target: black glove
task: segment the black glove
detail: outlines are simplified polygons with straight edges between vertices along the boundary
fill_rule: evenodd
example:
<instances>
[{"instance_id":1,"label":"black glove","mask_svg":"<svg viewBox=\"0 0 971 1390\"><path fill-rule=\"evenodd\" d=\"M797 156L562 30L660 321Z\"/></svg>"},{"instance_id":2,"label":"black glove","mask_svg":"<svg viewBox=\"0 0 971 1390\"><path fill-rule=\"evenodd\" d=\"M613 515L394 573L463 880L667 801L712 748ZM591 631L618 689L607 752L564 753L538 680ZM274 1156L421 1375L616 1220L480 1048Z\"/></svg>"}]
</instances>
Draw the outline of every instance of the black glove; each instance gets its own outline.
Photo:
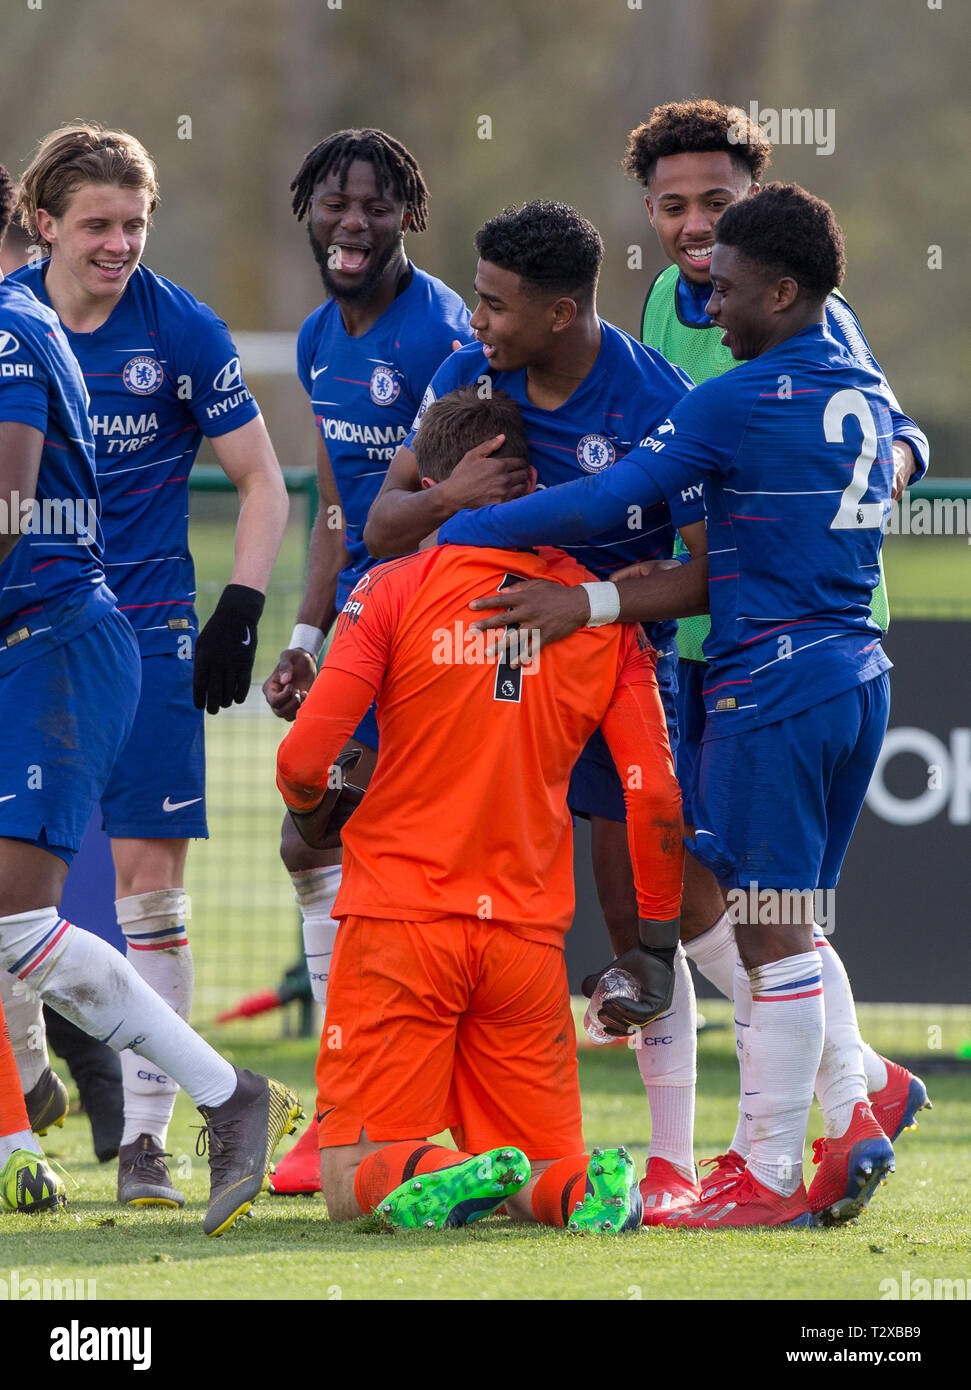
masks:
<instances>
[{"instance_id":1,"label":"black glove","mask_svg":"<svg viewBox=\"0 0 971 1390\"><path fill-rule=\"evenodd\" d=\"M591 995L605 969L615 968L624 970L638 982L641 992L637 1000L608 995L602 1003L598 1017L607 1030L623 1036L631 1027L644 1027L671 1008L675 984L674 961L680 934L680 918L665 922L639 919L639 944L596 974L585 978L582 989Z\"/></svg>"},{"instance_id":2,"label":"black glove","mask_svg":"<svg viewBox=\"0 0 971 1390\"><path fill-rule=\"evenodd\" d=\"M362 754L359 747L340 754L333 765L338 771L338 785L327 790L318 805L308 812L298 812L290 809L289 814L299 834L311 848L321 850L341 847L341 830L365 795L363 790L346 782L346 775L357 763Z\"/></svg>"},{"instance_id":3,"label":"black glove","mask_svg":"<svg viewBox=\"0 0 971 1390\"><path fill-rule=\"evenodd\" d=\"M265 596L257 590L237 584L226 586L212 615L197 638L193 676L193 698L196 709L205 709L211 714L245 700L250 686L257 644L257 625L264 608Z\"/></svg>"}]
</instances>

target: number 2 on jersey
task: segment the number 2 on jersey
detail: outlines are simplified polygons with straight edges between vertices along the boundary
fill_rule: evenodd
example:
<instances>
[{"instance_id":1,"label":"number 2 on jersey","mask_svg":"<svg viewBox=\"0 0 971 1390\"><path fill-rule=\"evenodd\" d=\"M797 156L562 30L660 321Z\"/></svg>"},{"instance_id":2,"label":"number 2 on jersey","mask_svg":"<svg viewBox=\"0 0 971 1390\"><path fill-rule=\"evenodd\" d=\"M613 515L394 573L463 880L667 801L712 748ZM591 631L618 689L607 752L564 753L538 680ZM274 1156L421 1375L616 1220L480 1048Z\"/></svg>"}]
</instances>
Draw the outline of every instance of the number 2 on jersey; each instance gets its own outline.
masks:
<instances>
[{"instance_id":1,"label":"number 2 on jersey","mask_svg":"<svg viewBox=\"0 0 971 1390\"><path fill-rule=\"evenodd\" d=\"M851 479L841 496L839 508L829 528L854 530L882 528L887 506L883 501L860 502L868 488L870 470L876 458L878 444L877 429L870 406L862 392L857 389L845 389L834 394L827 404L823 419L824 436L828 443L844 443L844 421L850 416L859 422L863 435L861 450L855 461Z\"/></svg>"}]
</instances>

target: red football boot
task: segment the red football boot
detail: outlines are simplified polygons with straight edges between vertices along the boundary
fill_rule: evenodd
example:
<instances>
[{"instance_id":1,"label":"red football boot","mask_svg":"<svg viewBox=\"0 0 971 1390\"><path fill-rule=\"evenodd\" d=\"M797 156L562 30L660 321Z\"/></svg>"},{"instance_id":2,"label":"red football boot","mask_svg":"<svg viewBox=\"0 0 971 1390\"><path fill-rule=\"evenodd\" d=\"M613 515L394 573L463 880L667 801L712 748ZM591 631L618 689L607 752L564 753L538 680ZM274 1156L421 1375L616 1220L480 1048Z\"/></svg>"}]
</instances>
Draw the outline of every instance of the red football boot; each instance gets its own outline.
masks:
<instances>
[{"instance_id":1,"label":"red football boot","mask_svg":"<svg viewBox=\"0 0 971 1390\"><path fill-rule=\"evenodd\" d=\"M802 1183L791 1197L782 1197L756 1180L746 1167L734 1183L722 1186L713 1199L702 1198L695 1206L674 1212L663 1221L664 1226L697 1229L787 1226L811 1226L815 1224L808 1205L808 1196Z\"/></svg>"},{"instance_id":2,"label":"red football boot","mask_svg":"<svg viewBox=\"0 0 971 1390\"><path fill-rule=\"evenodd\" d=\"M665 1159L653 1156L648 1162L645 1175L639 1183L643 1206L642 1225L653 1225L662 1224L664 1218L673 1211L695 1204L701 1196L698 1183L690 1181Z\"/></svg>"},{"instance_id":3,"label":"red football boot","mask_svg":"<svg viewBox=\"0 0 971 1390\"><path fill-rule=\"evenodd\" d=\"M311 1194L321 1191L320 1154L318 1143L318 1127L316 1118L312 1118L298 1141L281 1160L271 1175L269 1190L271 1194L282 1195Z\"/></svg>"},{"instance_id":4,"label":"red football boot","mask_svg":"<svg viewBox=\"0 0 971 1390\"><path fill-rule=\"evenodd\" d=\"M867 1096L875 1118L891 1142L895 1141L902 1132L917 1128L916 1114L920 1109L933 1109L925 1084L916 1076L901 1066L883 1057L888 1075L887 1083L883 1089Z\"/></svg>"},{"instance_id":5,"label":"red football boot","mask_svg":"<svg viewBox=\"0 0 971 1390\"><path fill-rule=\"evenodd\" d=\"M810 1209L824 1225L843 1224L864 1212L876 1188L894 1168L894 1154L892 1144L867 1103L859 1102L854 1108L852 1119L844 1135L838 1138L821 1138L813 1142L814 1162L819 1167L808 1192Z\"/></svg>"},{"instance_id":6,"label":"red football boot","mask_svg":"<svg viewBox=\"0 0 971 1390\"><path fill-rule=\"evenodd\" d=\"M715 1158L702 1161L701 1167L712 1166L711 1173L700 1179L701 1196L704 1200L715 1194L725 1186L734 1184L745 1170L747 1160L730 1148L727 1153L720 1155Z\"/></svg>"}]
</instances>

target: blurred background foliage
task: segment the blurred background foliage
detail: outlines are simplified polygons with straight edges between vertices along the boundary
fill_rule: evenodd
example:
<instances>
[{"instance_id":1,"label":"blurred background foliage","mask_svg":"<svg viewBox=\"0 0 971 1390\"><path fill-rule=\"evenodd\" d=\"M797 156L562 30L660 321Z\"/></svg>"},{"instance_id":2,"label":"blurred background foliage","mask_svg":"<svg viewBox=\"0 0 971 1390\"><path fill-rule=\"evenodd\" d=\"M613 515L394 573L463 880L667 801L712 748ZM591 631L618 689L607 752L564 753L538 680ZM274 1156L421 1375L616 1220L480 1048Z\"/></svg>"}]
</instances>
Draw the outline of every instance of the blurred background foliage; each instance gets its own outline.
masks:
<instances>
[{"instance_id":1,"label":"blurred background foliage","mask_svg":"<svg viewBox=\"0 0 971 1390\"><path fill-rule=\"evenodd\" d=\"M146 144L158 163L163 195L145 261L212 304L234 330L294 330L322 296L303 230L290 215L288 185L308 147L342 125L378 125L404 141L421 162L432 196L429 231L407 239L411 257L471 299L475 228L503 205L543 195L574 203L600 227L607 247L600 302L602 315L635 333L644 292L663 261L644 213L641 191L620 169L627 133L657 103L699 94L769 108L821 108L835 112L835 150L826 156L805 145L779 145L770 176L802 183L833 204L847 235L849 262L845 291L902 403L931 435L938 473L971 474L960 383L971 369L966 320L969 109L966 100L967 8L957 0L644 0L465 0L235 0L210 8L182 0L4 0L1 39L3 82L0 160L19 173L41 134L78 116L129 129ZM313 463L313 428L296 378L254 382L285 465ZM940 247L941 269L928 269L929 247ZM627 266L633 246L641 247L641 268ZM178 138L184 116L191 117L191 139ZM483 115L491 120L491 139L479 139Z\"/></svg>"}]
</instances>

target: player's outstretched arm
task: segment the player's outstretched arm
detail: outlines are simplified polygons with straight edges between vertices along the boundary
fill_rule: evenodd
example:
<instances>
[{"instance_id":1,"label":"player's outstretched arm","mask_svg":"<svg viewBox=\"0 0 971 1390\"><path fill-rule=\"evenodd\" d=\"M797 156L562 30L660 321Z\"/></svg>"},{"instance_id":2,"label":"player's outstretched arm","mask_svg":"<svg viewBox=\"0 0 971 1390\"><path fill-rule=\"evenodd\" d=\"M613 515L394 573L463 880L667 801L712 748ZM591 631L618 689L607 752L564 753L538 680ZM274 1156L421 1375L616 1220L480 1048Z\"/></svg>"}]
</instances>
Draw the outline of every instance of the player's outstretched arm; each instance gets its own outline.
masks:
<instances>
[{"instance_id":1,"label":"player's outstretched arm","mask_svg":"<svg viewBox=\"0 0 971 1390\"><path fill-rule=\"evenodd\" d=\"M506 503L459 513L440 528L439 542L510 549L576 543L626 525L648 508L678 495L690 484L721 471L733 456L745 423L739 404L726 403L720 378L689 391L651 435L613 465L599 473L539 491Z\"/></svg>"},{"instance_id":2,"label":"player's outstretched arm","mask_svg":"<svg viewBox=\"0 0 971 1390\"><path fill-rule=\"evenodd\" d=\"M210 439L220 467L236 486L241 502L235 537L235 557L232 575L211 618L197 638L193 685L194 704L212 714L234 702L243 703L249 690L257 644L257 625L262 614L268 581L282 541L289 505L280 467L261 415L236 429Z\"/></svg>"},{"instance_id":3,"label":"player's outstretched arm","mask_svg":"<svg viewBox=\"0 0 971 1390\"><path fill-rule=\"evenodd\" d=\"M498 548L526 548L542 544L555 545L581 541L626 524L633 509L642 509L659 503L693 477L696 471L689 462L674 463L659 474L672 481L662 483L653 474L653 454L650 448L638 447L602 473L539 491L513 501L459 513L440 528L439 542Z\"/></svg>"},{"instance_id":4,"label":"player's outstretched arm","mask_svg":"<svg viewBox=\"0 0 971 1390\"><path fill-rule=\"evenodd\" d=\"M561 586L546 580L530 580L473 600L469 606L476 611L500 610L490 617L483 617L469 626L472 631L513 628L530 634L529 651L530 660L540 648L569 636L591 621L590 598L584 585ZM615 572L611 577L618 592L619 611L615 621L654 623L708 612L707 555L692 558L683 564L674 559L642 562ZM520 662L510 643L509 663L515 668Z\"/></svg>"},{"instance_id":5,"label":"player's outstretched arm","mask_svg":"<svg viewBox=\"0 0 971 1390\"><path fill-rule=\"evenodd\" d=\"M707 542L705 523L700 521L680 527L680 533L688 551L688 558L642 562L614 572L610 578L617 586L620 605L618 621L653 623L707 613L709 608Z\"/></svg>"},{"instance_id":6,"label":"player's outstretched arm","mask_svg":"<svg viewBox=\"0 0 971 1390\"><path fill-rule=\"evenodd\" d=\"M499 455L505 436L500 435L482 443L466 453L448 478L428 489L421 488L417 464L413 450L403 445L397 450L381 489L371 507L363 535L368 552L379 559L406 554L418 549L422 541L456 513L464 509L489 505L522 496L529 485L529 460Z\"/></svg>"},{"instance_id":7,"label":"player's outstretched arm","mask_svg":"<svg viewBox=\"0 0 971 1390\"><path fill-rule=\"evenodd\" d=\"M275 668L263 685L263 693L274 713L288 721L293 720L317 673L317 661L326 636L336 617L335 605L340 573L350 560L346 545L346 520L325 443L317 437L317 470L319 505L309 543L305 588L288 648L283 651Z\"/></svg>"},{"instance_id":8,"label":"player's outstretched arm","mask_svg":"<svg viewBox=\"0 0 971 1390\"><path fill-rule=\"evenodd\" d=\"M10 522L0 533L0 563L8 557L19 540L20 530L12 523L15 517L20 518L23 500L35 498L45 434L34 426L15 420L0 420L0 501L4 506L4 514Z\"/></svg>"}]
</instances>

